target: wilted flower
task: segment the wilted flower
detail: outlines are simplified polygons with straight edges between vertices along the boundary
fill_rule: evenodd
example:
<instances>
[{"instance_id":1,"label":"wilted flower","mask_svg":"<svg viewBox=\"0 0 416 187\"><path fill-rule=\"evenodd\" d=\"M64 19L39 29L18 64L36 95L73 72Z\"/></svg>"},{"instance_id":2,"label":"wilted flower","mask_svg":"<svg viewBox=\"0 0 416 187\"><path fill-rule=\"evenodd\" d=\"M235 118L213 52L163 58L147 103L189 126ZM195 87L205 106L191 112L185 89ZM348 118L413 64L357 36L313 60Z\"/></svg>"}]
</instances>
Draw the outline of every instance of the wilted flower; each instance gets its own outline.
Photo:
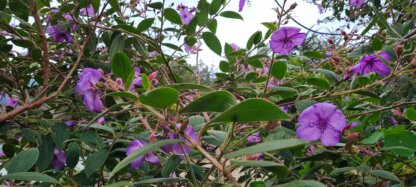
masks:
<instances>
[{"instance_id":1,"label":"wilted flower","mask_svg":"<svg viewBox=\"0 0 416 187\"><path fill-rule=\"evenodd\" d=\"M328 103L317 103L307 108L300 114L299 119L299 126L296 133L299 138L304 140L315 141L320 139L322 143L327 146L331 146L335 145L340 142L341 136L342 131L347 125L346 119L341 110L337 109L335 105Z\"/></svg>"},{"instance_id":2,"label":"wilted flower","mask_svg":"<svg viewBox=\"0 0 416 187\"><path fill-rule=\"evenodd\" d=\"M51 36L54 42L59 43L66 41L66 42L71 43L72 43L74 39L70 32L65 32L61 30L58 26L48 26L45 32Z\"/></svg>"},{"instance_id":3,"label":"wilted flower","mask_svg":"<svg viewBox=\"0 0 416 187\"><path fill-rule=\"evenodd\" d=\"M284 106L280 106L280 109L283 111L287 113L289 108L291 105L282 105Z\"/></svg>"},{"instance_id":4,"label":"wilted flower","mask_svg":"<svg viewBox=\"0 0 416 187\"><path fill-rule=\"evenodd\" d=\"M53 168L57 170L61 170L65 167L66 163L66 155L64 151L62 150L57 149L59 148L55 148L54 151L54 155L51 165L52 163Z\"/></svg>"},{"instance_id":5,"label":"wilted flower","mask_svg":"<svg viewBox=\"0 0 416 187\"><path fill-rule=\"evenodd\" d=\"M300 29L295 27L281 27L281 28L273 32L270 42L270 46L273 52L281 55L285 55L289 54L292 49L296 46L301 45L304 41L306 37L306 33L300 33Z\"/></svg>"},{"instance_id":6,"label":"wilted flower","mask_svg":"<svg viewBox=\"0 0 416 187\"><path fill-rule=\"evenodd\" d=\"M192 45L194 46L189 46L186 42L184 45L185 51L186 52L189 54L189 53L192 54L196 54L197 52L198 50L199 52L199 46L196 44Z\"/></svg>"},{"instance_id":7,"label":"wilted flower","mask_svg":"<svg viewBox=\"0 0 416 187\"><path fill-rule=\"evenodd\" d=\"M236 51L240 49L241 48L237 45L233 43L230 44L230 45L234 52L235 51Z\"/></svg>"},{"instance_id":8,"label":"wilted flower","mask_svg":"<svg viewBox=\"0 0 416 187\"><path fill-rule=\"evenodd\" d=\"M350 7L351 6L352 6L358 9L363 8L361 7L365 4L365 0L349 0Z\"/></svg>"},{"instance_id":9,"label":"wilted flower","mask_svg":"<svg viewBox=\"0 0 416 187\"><path fill-rule=\"evenodd\" d=\"M101 98L100 92L88 91L83 94L83 102L86 107L92 112L98 112L96 113L102 112L103 108L103 106L100 96Z\"/></svg>"},{"instance_id":10,"label":"wilted flower","mask_svg":"<svg viewBox=\"0 0 416 187\"><path fill-rule=\"evenodd\" d=\"M149 58L151 58L157 56L157 51L153 51L148 53Z\"/></svg>"},{"instance_id":11,"label":"wilted flower","mask_svg":"<svg viewBox=\"0 0 416 187\"><path fill-rule=\"evenodd\" d=\"M262 138L260 137L259 133L253 133L253 134L247 137L246 139L249 144L253 144L261 142Z\"/></svg>"},{"instance_id":12,"label":"wilted flower","mask_svg":"<svg viewBox=\"0 0 416 187\"><path fill-rule=\"evenodd\" d=\"M158 158L151 152L141 156L131 162L130 166L134 169L138 168L139 167L143 164L144 161L146 161L152 164L159 164L160 162ZM126 155L128 156L134 152L145 146L147 144L145 141L141 140L133 140L128 146L126 150Z\"/></svg>"},{"instance_id":13,"label":"wilted flower","mask_svg":"<svg viewBox=\"0 0 416 187\"><path fill-rule=\"evenodd\" d=\"M94 9L92 5L91 4L86 7L81 9L80 10L80 14L78 15L83 16L92 16L96 13L94 13Z\"/></svg>"},{"instance_id":14,"label":"wilted flower","mask_svg":"<svg viewBox=\"0 0 416 187\"><path fill-rule=\"evenodd\" d=\"M98 124L103 124L105 122L105 118L104 117L100 117L97 121Z\"/></svg>"},{"instance_id":15,"label":"wilted flower","mask_svg":"<svg viewBox=\"0 0 416 187\"><path fill-rule=\"evenodd\" d=\"M324 8L323 8L322 4L317 4L318 9L320 14L322 14L324 12Z\"/></svg>"},{"instance_id":16,"label":"wilted flower","mask_svg":"<svg viewBox=\"0 0 416 187\"><path fill-rule=\"evenodd\" d=\"M391 70L389 66L388 66L380 59L376 56L370 55L369 56L365 56L361 59L359 63L355 65L351 68L352 73L360 75L365 75L374 72L382 76L386 76L390 74ZM390 60L390 56L385 52L380 52L378 55L383 58L385 59L383 60L389 61Z\"/></svg>"},{"instance_id":17,"label":"wilted flower","mask_svg":"<svg viewBox=\"0 0 416 187\"><path fill-rule=\"evenodd\" d=\"M180 15L181 20L183 25L188 25L191 21L194 16L187 8L185 8L181 10L179 15Z\"/></svg>"}]
</instances>

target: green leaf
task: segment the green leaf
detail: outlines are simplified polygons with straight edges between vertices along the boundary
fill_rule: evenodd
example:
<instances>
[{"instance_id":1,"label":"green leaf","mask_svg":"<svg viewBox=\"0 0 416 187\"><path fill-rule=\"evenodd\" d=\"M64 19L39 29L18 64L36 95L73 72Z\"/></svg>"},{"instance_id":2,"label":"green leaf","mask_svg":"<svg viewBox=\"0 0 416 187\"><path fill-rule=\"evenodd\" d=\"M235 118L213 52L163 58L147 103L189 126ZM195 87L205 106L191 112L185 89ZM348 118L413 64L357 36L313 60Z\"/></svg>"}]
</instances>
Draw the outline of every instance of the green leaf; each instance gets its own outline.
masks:
<instances>
[{"instance_id":1,"label":"green leaf","mask_svg":"<svg viewBox=\"0 0 416 187\"><path fill-rule=\"evenodd\" d=\"M287 119L290 117L278 107L274 104L264 100L260 99L247 99L215 117L210 123L227 122L243 122L266 121L271 121L283 119Z\"/></svg>"},{"instance_id":2,"label":"green leaf","mask_svg":"<svg viewBox=\"0 0 416 187\"><path fill-rule=\"evenodd\" d=\"M269 167L278 166L282 166L282 164L278 164L278 163L272 161L268 161L252 160L230 160L231 166L236 167L242 166L245 167Z\"/></svg>"},{"instance_id":3,"label":"green leaf","mask_svg":"<svg viewBox=\"0 0 416 187\"><path fill-rule=\"evenodd\" d=\"M138 97L132 93L130 92L112 92L105 95L107 96L116 97L120 97L129 99L133 101L138 101Z\"/></svg>"},{"instance_id":4,"label":"green leaf","mask_svg":"<svg viewBox=\"0 0 416 187\"><path fill-rule=\"evenodd\" d=\"M171 8L166 8L164 11L164 15L165 19L166 19L171 22L175 24L181 25L182 23L180 16L177 11Z\"/></svg>"},{"instance_id":5,"label":"green leaf","mask_svg":"<svg viewBox=\"0 0 416 187\"><path fill-rule=\"evenodd\" d=\"M371 46L367 45L363 45L361 46L349 54L350 57L360 57L367 54L371 54L374 53L374 49Z\"/></svg>"},{"instance_id":6,"label":"green leaf","mask_svg":"<svg viewBox=\"0 0 416 187\"><path fill-rule=\"evenodd\" d=\"M223 11L220 15L220 16L233 19L238 19L243 20L243 18L239 13L232 11Z\"/></svg>"},{"instance_id":7,"label":"green leaf","mask_svg":"<svg viewBox=\"0 0 416 187\"><path fill-rule=\"evenodd\" d=\"M33 48L34 44L31 41L27 40L26 40L15 39L11 40L13 44L14 44L20 47L25 48Z\"/></svg>"},{"instance_id":8,"label":"green leaf","mask_svg":"<svg viewBox=\"0 0 416 187\"><path fill-rule=\"evenodd\" d=\"M151 86L151 83L147 75L145 74L141 74L142 82L143 89L144 88L147 90L149 90Z\"/></svg>"},{"instance_id":9,"label":"green leaf","mask_svg":"<svg viewBox=\"0 0 416 187\"><path fill-rule=\"evenodd\" d=\"M128 165L134 160L138 158L138 157L150 152L154 151L159 148L167 145L180 143L183 141L176 139L170 139L168 140L161 140L153 142L150 143L139 149L131 154L125 158L114 167L110 174L110 178L116 174L119 171Z\"/></svg>"},{"instance_id":10,"label":"green leaf","mask_svg":"<svg viewBox=\"0 0 416 187\"><path fill-rule=\"evenodd\" d=\"M326 80L321 78L312 77L310 78L306 78L306 82L311 85L317 86L325 89L329 89L331 87L330 83Z\"/></svg>"},{"instance_id":11,"label":"green leaf","mask_svg":"<svg viewBox=\"0 0 416 187\"><path fill-rule=\"evenodd\" d=\"M383 170L370 170L369 173L371 175L382 178L393 181L401 183L401 181L397 176L390 172Z\"/></svg>"},{"instance_id":12,"label":"green leaf","mask_svg":"<svg viewBox=\"0 0 416 187\"><path fill-rule=\"evenodd\" d=\"M228 72L229 70L229 65L227 61L220 61L219 68L222 72Z\"/></svg>"},{"instance_id":13,"label":"green leaf","mask_svg":"<svg viewBox=\"0 0 416 187\"><path fill-rule=\"evenodd\" d=\"M59 184L59 181L52 177L48 175L42 173L30 172L20 172L16 173L13 173L2 176L3 181L4 180L15 180L32 181L36 181L40 182L49 183Z\"/></svg>"},{"instance_id":14,"label":"green leaf","mask_svg":"<svg viewBox=\"0 0 416 187\"><path fill-rule=\"evenodd\" d=\"M7 163L6 167L7 173L12 174L10 173L25 172L32 168L36 163L38 159L39 155L39 150L36 148L30 148L19 153L15 156Z\"/></svg>"},{"instance_id":15,"label":"green leaf","mask_svg":"<svg viewBox=\"0 0 416 187\"><path fill-rule=\"evenodd\" d=\"M336 175L350 171L358 169L355 167L343 167L341 168L337 168L333 170L330 174L331 175Z\"/></svg>"},{"instance_id":16,"label":"green leaf","mask_svg":"<svg viewBox=\"0 0 416 187\"><path fill-rule=\"evenodd\" d=\"M280 140L275 140L263 142L249 147L243 148L234 152L229 153L224 156L228 159L231 158L239 157L252 154L267 152L270 151L283 150L304 145L308 143L308 142L302 140L296 139L284 139Z\"/></svg>"},{"instance_id":17,"label":"green leaf","mask_svg":"<svg viewBox=\"0 0 416 187\"><path fill-rule=\"evenodd\" d=\"M70 135L70 133L66 124L64 123L55 123L55 125L53 127L53 139L56 145L59 150L63 150L63 149L65 146L65 141L69 139Z\"/></svg>"},{"instance_id":18,"label":"green leaf","mask_svg":"<svg viewBox=\"0 0 416 187\"><path fill-rule=\"evenodd\" d=\"M319 51L306 51L308 52L304 52L303 55L304 56L311 58L315 58L319 59L324 57L323 53Z\"/></svg>"},{"instance_id":19,"label":"green leaf","mask_svg":"<svg viewBox=\"0 0 416 187\"><path fill-rule=\"evenodd\" d=\"M163 8L163 4L160 2L153 2L155 3L150 3L145 6L155 9L162 9Z\"/></svg>"},{"instance_id":20,"label":"green leaf","mask_svg":"<svg viewBox=\"0 0 416 187\"><path fill-rule=\"evenodd\" d=\"M210 91L214 90L204 85L195 84L189 83L178 83L176 84L172 84L161 86L164 87L170 87L175 89L179 91L186 90L197 90L206 91Z\"/></svg>"},{"instance_id":21,"label":"green leaf","mask_svg":"<svg viewBox=\"0 0 416 187\"><path fill-rule=\"evenodd\" d=\"M411 121L416 121L416 109L412 108L408 108L404 111L404 115L406 118L407 119Z\"/></svg>"},{"instance_id":22,"label":"green leaf","mask_svg":"<svg viewBox=\"0 0 416 187\"><path fill-rule=\"evenodd\" d=\"M111 63L112 73L116 76L122 78L125 88L127 91L130 87L131 81L131 76L135 77L134 76L134 71L133 71L131 62L127 54L122 51L120 51L116 53L112 59Z\"/></svg>"},{"instance_id":23,"label":"green leaf","mask_svg":"<svg viewBox=\"0 0 416 187\"><path fill-rule=\"evenodd\" d=\"M210 7L209 8L209 14L212 15L216 14L220 9L223 2L222 1L224 0L213 0L211 3Z\"/></svg>"},{"instance_id":24,"label":"green leaf","mask_svg":"<svg viewBox=\"0 0 416 187\"><path fill-rule=\"evenodd\" d=\"M209 5L206 0L200 0L197 7L198 9L197 14L196 12L197 24L200 26L204 26L207 22L208 21Z\"/></svg>"},{"instance_id":25,"label":"green leaf","mask_svg":"<svg viewBox=\"0 0 416 187\"><path fill-rule=\"evenodd\" d=\"M330 80L332 84L334 84L340 81L339 80L339 79L337 75L333 72L329 70L325 69L314 69L313 71L320 73L321 73L329 80Z\"/></svg>"},{"instance_id":26,"label":"green leaf","mask_svg":"<svg viewBox=\"0 0 416 187\"><path fill-rule=\"evenodd\" d=\"M110 0L108 1L111 6L116 12L120 12L120 6L118 2L118 0Z\"/></svg>"},{"instance_id":27,"label":"green leaf","mask_svg":"<svg viewBox=\"0 0 416 187\"><path fill-rule=\"evenodd\" d=\"M177 102L179 95L179 94L175 89L167 87L161 87L146 92L142 94L139 96L139 100L141 103L155 108L164 109L169 106Z\"/></svg>"},{"instance_id":28,"label":"green leaf","mask_svg":"<svg viewBox=\"0 0 416 187\"><path fill-rule=\"evenodd\" d=\"M277 30L277 25L274 23L267 22L263 22L262 25L263 25L270 30L273 31Z\"/></svg>"},{"instance_id":29,"label":"green leaf","mask_svg":"<svg viewBox=\"0 0 416 187\"><path fill-rule=\"evenodd\" d=\"M416 144L413 142L416 142L416 135L413 133L406 130L401 126L396 126L398 127L393 127L386 130L384 130L384 147L388 148L391 152L395 154L403 157L407 157L413 155L413 154L416 150Z\"/></svg>"},{"instance_id":30,"label":"green leaf","mask_svg":"<svg viewBox=\"0 0 416 187\"><path fill-rule=\"evenodd\" d=\"M108 150L104 149L103 149L89 156L85 161L85 168L84 170L87 177L88 177L101 167L105 162L109 154Z\"/></svg>"},{"instance_id":31,"label":"green leaf","mask_svg":"<svg viewBox=\"0 0 416 187\"><path fill-rule=\"evenodd\" d=\"M142 32L147 30L148 29L152 26L154 22L154 18L147 18L149 19L145 19L138 24L137 28L138 32Z\"/></svg>"},{"instance_id":32,"label":"green leaf","mask_svg":"<svg viewBox=\"0 0 416 187\"><path fill-rule=\"evenodd\" d=\"M161 173L163 177L169 177L171 173L175 171L176 169L180 164L182 160L178 155L172 155L166 162L164 166L162 168Z\"/></svg>"},{"instance_id":33,"label":"green leaf","mask_svg":"<svg viewBox=\"0 0 416 187\"><path fill-rule=\"evenodd\" d=\"M205 32L202 34L202 38L207 46L214 52L220 56L221 56L222 52L222 47L220 42L216 35L210 32Z\"/></svg>"},{"instance_id":34,"label":"green leaf","mask_svg":"<svg viewBox=\"0 0 416 187\"><path fill-rule=\"evenodd\" d=\"M315 104L319 102L312 100L303 100L295 102L295 106L297 110L300 113L301 112L310 106L313 106L311 105Z\"/></svg>"},{"instance_id":35,"label":"green leaf","mask_svg":"<svg viewBox=\"0 0 416 187\"><path fill-rule=\"evenodd\" d=\"M42 142L39 146L39 158L36 164L39 170L39 171L43 171L49 167L53 159L54 153L54 147L52 139L48 136L48 137L43 136L45 137L42 137Z\"/></svg>"},{"instance_id":36,"label":"green leaf","mask_svg":"<svg viewBox=\"0 0 416 187\"><path fill-rule=\"evenodd\" d=\"M262 62L258 59L253 59L255 60L251 60L247 62L248 64L256 68L263 68L263 66Z\"/></svg>"},{"instance_id":37,"label":"green leaf","mask_svg":"<svg viewBox=\"0 0 416 187\"><path fill-rule=\"evenodd\" d=\"M205 112L222 112L226 110L237 103L234 97L230 92L226 91L216 91L207 94L193 101L180 111L180 113L186 113Z\"/></svg>"},{"instance_id":38,"label":"green leaf","mask_svg":"<svg viewBox=\"0 0 416 187\"><path fill-rule=\"evenodd\" d=\"M299 92L296 89L288 87L284 87L276 86L278 87L273 87L270 92L265 95L268 97L276 95L279 95L284 98L290 98L295 96Z\"/></svg>"},{"instance_id":39,"label":"green leaf","mask_svg":"<svg viewBox=\"0 0 416 187\"><path fill-rule=\"evenodd\" d=\"M378 142L378 140L380 140L384 135L385 134L381 131L377 131L375 132L368 137L362 140L361 143L364 144L368 145L369 144L374 144Z\"/></svg>"},{"instance_id":40,"label":"green leaf","mask_svg":"<svg viewBox=\"0 0 416 187\"><path fill-rule=\"evenodd\" d=\"M183 178L178 178L170 177L168 178L159 178L147 179L139 181L134 183L135 185L140 184L146 184L163 183L174 183L179 182L188 181L187 179Z\"/></svg>"},{"instance_id":41,"label":"green leaf","mask_svg":"<svg viewBox=\"0 0 416 187\"><path fill-rule=\"evenodd\" d=\"M382 13L374 6L369 6L371 7L373 11L376 15L379 21L384 27L386 27L390 34L394 36L394 37L401 38L401 36L395 29L390 26L390 25L384 17Z\"/></svg>"},{"instance_id":42,"label":"green leaf","mask_svg":"<svg viewBox=\"0 0 416 187\"><path fill-rule=\"evenodd\" d=\"M253 46L254 43L254 45L259 43L262 39L262 33L261 31L257 31L251 35L247 42L246 47L246 48L250 50Z\"/></svg>"},{"instance_id":43,"label":"green leaf","mask_svg":"<svg viewBox=\"0 0 416 187\"><path fill-rule=\"evenodd\" d=\"M79 148L77 143L76 142L72 142L68 144L68 147L66 153L66 160L67 166L71 168L76 168L74 167L78 164L79 158Z\"/></svg>"},{"instance_id":44,"label":"green leaf","mask_svg":"<svg viewBox=\"0 0 416 187\"><path fill-rule=\"evenodd\" d=\"M381 50L383 46L383 44L380 39L376 37L377 38L375 38L371 41L371 45L374 50Z\"/></svg>"},{"instance_id":45,"label":"green leaf","mask_svg":"<svg viewBox=\"0 0 416 187\"><path fill-rule=\"evenodd\" d=\"M296 180L291 182L279 185L274 186L276 187L326 187L326 185L317 181L311 180Z\"/></svg>"},{"instance_id":46,"label":"green leaf","mask_svg":"<svg viewBox=\"0 0 416 187\"><path fill-rule=\"evenodd\" d=\"M114 55L120 51L122 51L124 48L125 43L125 39L123 35L121 34L117 34L114 38L112 38L110 47L109 48L110 59L111 57L112 59Z\"/></svg>"},{"instance_id":47,"label":"green leaf","mask_svg":"<svg viewBox=\"0 0 416 187\"><path fill-rule=\"evenodd\" d=\"M281 61L276 61L278 62L273 63L271 70L271 75L275 78L279 80L283 79L286 73L287 69L287 64L286 66L285 62Z\"/></svg>"},{"instance_id":48,"label":"green leaf","mask_svg":"<svg viewBox=\"0 0 416 187\"><path fill-rule=\"evenodd\" d=\"M207 25L208 28L211 32L215 34L217 29L217 26L218 24L216 19L214 19L210 21Z\"/></svg>"}]
</instances>

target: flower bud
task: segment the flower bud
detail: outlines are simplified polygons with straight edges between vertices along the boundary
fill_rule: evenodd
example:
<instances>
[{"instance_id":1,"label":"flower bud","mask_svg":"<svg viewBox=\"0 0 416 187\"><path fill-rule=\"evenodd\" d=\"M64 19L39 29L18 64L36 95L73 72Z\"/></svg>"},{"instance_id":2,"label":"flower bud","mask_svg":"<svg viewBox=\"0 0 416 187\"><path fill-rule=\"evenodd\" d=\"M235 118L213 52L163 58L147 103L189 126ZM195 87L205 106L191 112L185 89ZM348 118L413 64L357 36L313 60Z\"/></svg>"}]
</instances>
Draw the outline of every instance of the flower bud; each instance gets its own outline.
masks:
<instances>
[{"instance_id":1,"label":"flower bud","mask_svg":"<svg viewBox=\"0 0 416 187\"><path fill-rule=\"evenodd\" d=\"M332 45L334 45L334 41L332 39L328 39L328 43Z\"/></svg>"},{"instance_id":2,"label":"flower bud","mask_svg":"<svg viewBox=\"0 0 416 187\"><path fill-rule=\"evenodd\" d=\"M149 141L152 142L156 140L156 136L154 132L152 132L149 137Z\"/></svg>"},{"instance_id":3,"label":"flower bud","mask_svg":"<svg viewBox=\"0 0 416 187\"><path fill-rule=\"evenodd\" d=\"M403 45L399 45L395 46L395 51L398 56L399 56L403 53L404 47Z\"/></svg>"},{"instance_id":4,"label":"flower bud","mask_svg":"<svg viewBox=\"0 0 416 187\"><path fill-rule=\"evenodd\" d=\"M351 133L347 135L347 138L350 139L357 139L355 138L359 137L360 133Z\"/></svg>"},{"instance_id":5,"label":"flower bud","mask_svg":"<svg viewBox=\"0 0 416 187\"><path fill-rule=\"evenodd\" d=\"M341 33L343 36L347 36L347 33L345 31L341 31Z\"/></svg>"},{"instance_id":6,"label":"flower bud","mask_svg":"<svg viewBox=\"0 0 416 187\"><path fill-rule=\"evenodd\" d=\"M296 8L297 7L297 3L296 2L292 4L289 8L289 10L292 10Z\"/></svg>"}]
</instances>

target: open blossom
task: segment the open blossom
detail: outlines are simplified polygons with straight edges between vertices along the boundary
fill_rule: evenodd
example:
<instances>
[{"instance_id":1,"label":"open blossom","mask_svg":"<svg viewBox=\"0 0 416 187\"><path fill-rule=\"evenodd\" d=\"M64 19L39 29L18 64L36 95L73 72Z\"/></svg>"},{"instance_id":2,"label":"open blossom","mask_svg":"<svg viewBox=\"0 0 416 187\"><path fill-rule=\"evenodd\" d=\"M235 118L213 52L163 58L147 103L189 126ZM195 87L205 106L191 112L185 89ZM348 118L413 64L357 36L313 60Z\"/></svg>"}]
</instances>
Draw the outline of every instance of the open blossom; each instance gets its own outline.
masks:
<instances>
[{"instance_id":1,"label":"open blossom","mask_svg":"<svg viewBox=\"0 0 416 187\"><path fill-rule=\"evenodd\" d=\"M239 11L240 13L243 9L245 5L246 1L247 0L240 0L239 3Z\"/></svg>"},{"instance_id":2,"label":"open blossom","mask_svg":"<svg viewBox=\"0 0 416 187\"><path fill-rule=\"evenodd\" d=\"M157 56L157 51L153 51L148 53L149 58L151 58Z\"/></svg>"},{"instance_id":3,"label":"open blossom","mask_svg":"<svg viewBox=\"0 0 416 187\"><path fill-rule=\"evenodd\" d=\"M65 121L65 123L68 127L72 127L76 125L76 122L72 120L69 120Z\"/></svg>"},{"instance_id":4,"label":"open blossom","mask_svg":"<svg viewBox=\"0 0 416 187\"><path fill-rule=\"evenodd\" d=\"M64 151L62 150L60 150L57 148L54 149L54 154L53 159L51 165L52 163L53 168L57 170L61 170L65 167L66 163L66 155Z\"/></svg>"},{"instance_id":5,"label":"open blossom","mask_svg":"<svg viewBox=\"0 0 416 187\"><path fill-rule=\"evenodd\" d=\"M233 51L237 51L241 48L239 46L233 43L230 44L230 45L233 50Z\"/></svg>"},{"instance_id":6,"label":"open blossom","mask_svg":"<svg viewBox=\"0 0 416 187\"><path fill-rule=\"evenodd\" d=\"M185 51L186 52L189 54L189 53L192 54L196 54L197 52L198 50L199 52L199 46L196 44L192 45L194 46L189 46L186 42L184 45Z\"/></svg>"},{"instance_id":7,"label":"open blossom","mask_svg":"<svg viewBox=\"0 0 416 187\"><path fill-rule=\"evenodd\" d=\"M352 6L358 9L363 8L361 7L365 4L365 0L349 0L350 7L351 6Z\"/></svg>"},{"instance_id":8,"label":"open blossom","mask_svg":"<svg viewBox=\"0 0 416 187\"><path fill-rule=\"evenodd\" d=\"M96 13L94 13L94 9L92 5L91 4L86 7L81 9L80 10L80 16L92 16Z\"/></svg>"},{"instance_id":9,"label":"open blossom","mask_svg":"<svg viewBox=\"0 0 416 187\"><path fill-rule=\"evenodd\" d=\"M70 32L65 32L61 30L58 26L52 25L54 26L48 26L45 32L51 36L54 42L59 43L66 41L66 42L71 43L72 43L74 39Z\"/></svg>"},{"instance_id":10,"label":"open blossom","mask_svg":"<svg viewBox=\"0 0 416 187\"><path fill-rule=\"evenodd\" d=\"M374 72L382 76L386 76L390 74L391 70L389 66L387 65L380 59L377 56L371 55L367 56L364 56L360 61L360 62L352 67L351 70L353 74L364 75ZM390 56L385 52L380 52L378 55L388 61L390 60Z\"/></svg>"},{"instance_id":11,"label":"open blossom","mask_svg":"<svg viewBox=\"0 0 416 187\"><path fill-rule=\"evenodd\" d=\"M181 10L179 15L180 15L181 20L183 25L188 25L191 21L194 16L187 8L185 8Z\"/></svg>"},{"instance_id":12,"label":"open blossom","mask_svg":"<svg viewBox=\"0 0 416 187\"><path fill-rule=\"evenodd\" d=\"M159 159L151 152L141 156L140 156L131 162L130 166L134 169L136 169L139 167L146 161L152 164L156 164L155 165L160 163ZM128 156L146 145L147 144L145 141L141 140L133 140L128 146L126 150L126 155Z\"/></svg>"},{"instance_id":13,"label":"open blossom","mask_svg":"<svg viewBox=\"0 0 416 187\"><path fill-rule=\"evenodd\" d=\"M253 133L253 134L247 137L246 139L249 144L253 144L261 142L262 139L261 138L259 134L260 133Z\"/></svg>"},{"instance_id":14,"label":"open blossom","mask_svg":"<svg viewBox=\"0 0 416 187\"><path fill-rule=\"evenodd\" d=\"M292 49L296 46L301 45L304 41L306 37L306 33L300 33L300 29L295 27L281 27L281 28L273 32L270 42L270 46L273 52L281 55L285 55L289 54Z\"/></svg>"},{"instance_id":15,"label":"open blossom","mask_svg":"<svg viewBox=\"0 0 416 187\"><path fill-rule=\"evenodd\" d=\"M189 156L191 143L182 135L178 136L178 135L172 133L168 133L167 136L170 139L180 139L185 141L185 144L173 144L162 147L165 152L173 152L178 155L183 155L185 154ZM183 132L184 134L192 139L196 142L198 142L197 134L195 132L193 127L189 125L183 130ZM181 128L181 124L177 124L175 128L179 129Z\"/></svg>"},{"instance_id":16,"label":"open blossom","mask_svg":"<svg viewBox=\"0 0 416 187\"><path fill-rule=\"evenodd\" d=\"M84 68L82 72L78 75L79 79L77 82L76 86L76 90L78 94L83 96L83 102L86 107L91 111L94 112L101 112L103 109L103 104L101 100L101 95L99 91L95 88L96 83L100 80L103 75L102 71L91 68Z\"/></svg>"},{"instance_id":17,"label":"open blossom","mask_svg":"<svg viewBox=\"0 0 416 187\"><path fill-rule=\"evenodd\" d=\"M297 136L301 139L311 141L315 141L320 139L323 144L327 146L331 146L335 145L340 142L342 130L347 127L347 123L346 119L341 110L337 109L335 105L328 103L317 103L307 108L300 114L299 119L299 126L296 132Z\"/></svg>"}]
</instances>

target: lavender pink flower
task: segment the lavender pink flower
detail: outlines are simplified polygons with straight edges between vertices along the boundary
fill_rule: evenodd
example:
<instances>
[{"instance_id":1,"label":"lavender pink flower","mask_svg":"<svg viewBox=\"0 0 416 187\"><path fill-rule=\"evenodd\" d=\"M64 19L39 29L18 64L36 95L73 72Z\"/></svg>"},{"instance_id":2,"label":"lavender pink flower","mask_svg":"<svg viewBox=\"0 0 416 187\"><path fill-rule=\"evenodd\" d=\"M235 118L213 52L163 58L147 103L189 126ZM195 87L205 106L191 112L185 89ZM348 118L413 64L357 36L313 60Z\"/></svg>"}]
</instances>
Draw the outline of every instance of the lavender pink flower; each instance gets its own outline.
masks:
<instances>
[{"instance_id":1,"label":"lavender pink flower","mask_svg":"<svg viewBox=\"0 0 416 187\"><path fill-rule=\"evenodd\" d=\"M245 5L246 1L247 0L240 0L239 3L239 12L243 12L242 11Z\"/></svg>"},{"instance_id":2,"label":"lavender pink flower","mask_svg":"<svg viewBox=\"0 0 416 187\"><path fill-rule=\"evenodd\" d=\"M80 16L93 16L95 14L93 6L91 4L86 7L81 9L80 10Z\"/></svg>"},{"instance_id":3,"label":"lavender pink flower","mask_svg":"<svg viewBox=\"0 0 416 187\"><path fill-rule=\"evenodd\" d=\"M146 161L150 163L155 165L160 163L159 159L151 152L141 156L140 156L131 162L130 166L132 167L130 168L136 169L139 167ZM128 156L143 147L147 144L145 141L141 140L133 140L128 146L126 150L126 155Z\"/></svg>"},{"instance_id":4,"label":"lavender pink flower","mask_svg":"<svg viewBox=\"0 0 416 187\"><path fill-rule=\"evenodd\" d=\"M352 6L358 9L361 9L365 3L365 0L349 0L350 7L351 6Z\"/></svg>"},{"instance_id":5,"label":"lavender pink flower","mask_svg":"<svg viewBox=\"0 0 416 187\"><path fill-rule=\"evenodd\" d=\"M255 144L261 142L262 139L260 135L258 134L260 133L253 133L253 134L247 137L246 139L249 144Z\"/></svg>"},{"instance_id":6,"label":"lavender pink flower","mask_svg":"<svg viewBox=\"0 0 416 187\"><path fill-rule=\"evenodd\" d=\"M66 42L71 43L72 43L74 39L70 32L65 32L62 30L57 26L53 25L54 26L48 26L45 32L51 36L54 42L59 43L66 41Z\"/></svg>"},{"instance_id":7,"label":"lavender pink flower","mask_svg":"<svg viewBox=\"0 0 416 187\"><path fill-rule=\"evenodd\" d=\"M187 8L185 8L181 10L179 14L183 25L188 25L191 21L194 16Z\"/></svg>"},{"instance_id":8,"label":"lavender pink flower","mask_svg":"<svg viewBox=\"0 0 416 187\"><path fill-rule=\"evenodd\" d=\"M306 37L306 33L300 33L300 29L295 27L289 27L285 26L273 32L270 42L270 46L273 52L281 55L285 55L289 54L292 49L296 46L297 46L301 45L304 41Z\"/></svg>"},{"instance_id":9,"label":"lavender pink flower","mask_svg":"<svg viewBox=\"0 0 416 187\"><path fill-rule=\"evenodd\" d=\"M298 121L300 125L296 131L297 136L301 139L310 141L314 141L321 140L322 144L329 146L333 146L340 142L342 130L347 127L347 123L346 119L341 110L337 109L335 105L328 103L317 103L305 109L300 115Z\"/></svg>"},{"instance_id":10,"label":"lavender pink flower","mask_svg":"<svg viewBox=\"0 0 416 187\"><path fill-rule=\"evenodd\" d=\"M65 123L68 127L72 127L76 125L76 122L72 120L69 120L65 121Z\"/></svg>"},{"instance_id":11,"label":"lavender pink flower","mask_svg":"<svg viewBox=\"0 0 416 187\"><path fill-rule=\"evenodd\" d=\"M16 108L18 104L18 99L12 98L7 98L5 103L7 104L5 105L13 108Z\"/></svg>"},{"instance_id":12,"label":"lavender pink flower","mask_svg":"<svg viewBox=\"0 0 416 187\"><path fill-rule=\"evenodd\" d=\"M91 68L84 68L82 72L78 75L79 79L77 82L76 87L76 91L78 94L83 96L83 102L86 107L92 112L101 112L103 109L103 104L101 100L101 94L95 87L96 83L100 80L103 75L102 71Z\"/></svg>"},{"instance_id":13,"label":"lavender pink flower","mask_svg":"<svg viewBox=\"0 0 416 187\"><path fill-rule=\"evenodd\" d=\"M185 144L173 144L165 146L162 149L166 152L173 152L178 155L181 156L185 155L185 154L189 156L191 143L182 135L179 136L173 133L167 133L168 140L169 139L180 139L185 141ZM195 132L193 127L189 125L183 130L183 133L188 136L192 139L197 142L198 140L197 135ZM181 124L177 124L175 128L179 129L181 128Z\"/></svg>"},{"instance_id":14,"label":"lavender pink flower","mask_svg":"<svg viewBox=\"0 0 416 187\"><path fill-rule=\"evenodd\" d=\"M386 76L390 74L391 70L389 66L387 65L380 59L377 56L371 55L367 56L364 56L360 61L360 62L352 67L351 70L353 74L364 75L374 72L382 76ZM385 59L384 60L388 61L390 60L390 56L385 52L381 52L377 54L381 57Z\"/></svg>"}]
</instances>

